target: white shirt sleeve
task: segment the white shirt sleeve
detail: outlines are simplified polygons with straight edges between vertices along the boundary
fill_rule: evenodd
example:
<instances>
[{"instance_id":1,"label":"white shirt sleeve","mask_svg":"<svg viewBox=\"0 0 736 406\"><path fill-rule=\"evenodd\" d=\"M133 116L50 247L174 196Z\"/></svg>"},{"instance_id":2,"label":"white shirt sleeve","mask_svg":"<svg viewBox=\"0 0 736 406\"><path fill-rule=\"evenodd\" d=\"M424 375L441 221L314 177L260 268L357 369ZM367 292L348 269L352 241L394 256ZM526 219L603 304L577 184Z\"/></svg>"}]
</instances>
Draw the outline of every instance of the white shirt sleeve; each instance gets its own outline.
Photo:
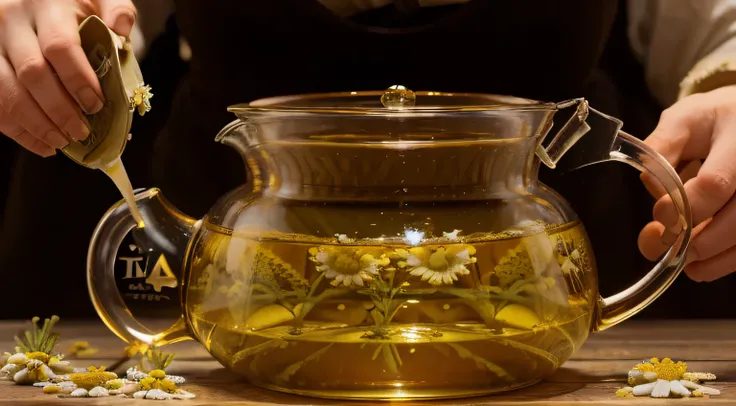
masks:
<instances>
[{"instance_id":1,"label":"white shirt sleeve","mask_svg":"<svg viewBox=\"0 0 736 406\"><path fill-rule=\"evenodd\" d=\"M646 78L650 90L663 106L667 107L679 99L690 94L711 90L724 85L736 84L736 0L628 0L629 37L631 46L635 54L644 65Z\"/></svg>"}]
</instances>

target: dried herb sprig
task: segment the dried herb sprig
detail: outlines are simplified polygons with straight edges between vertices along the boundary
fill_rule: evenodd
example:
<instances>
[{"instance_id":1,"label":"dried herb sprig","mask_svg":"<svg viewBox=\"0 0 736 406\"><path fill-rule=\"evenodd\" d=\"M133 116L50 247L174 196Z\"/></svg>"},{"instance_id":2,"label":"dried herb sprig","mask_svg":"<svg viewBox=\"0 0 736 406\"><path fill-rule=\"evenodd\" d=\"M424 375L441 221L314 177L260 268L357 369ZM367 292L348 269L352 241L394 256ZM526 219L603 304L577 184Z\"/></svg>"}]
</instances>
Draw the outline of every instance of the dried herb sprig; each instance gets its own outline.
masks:
<instances>
[{"instance_id":1,"label":"dried herb sprig","mask_svg":"<svg viewBox=\"0 0 736 406\"><path fill-rule=\"evenodd\" d=\"M39 317L33 317L31 321L32 325L32 329L23 331L18 335L16 335L15 340L18 344L15 349L18 352L26 353L39 352L46 354L51 354L59 337L59 334L52 332L53 327L59 320L59 316L53 315L50 319L46 318L42 327L38 328Z\"/></svg>"},{"instance_id":2,"label":"dried herb sprig","mask_svg":"<svg viewBox=\"0 0 736 406\"><path fill-rule=\"evenodd\" d=\"M175 355L174 353L165 353L160 350L155 348L150 348L146 353L144 358L147 362L153 366L152 370L160 370L165 371L174 359ZM142 367L143 362L141 362Z\"/></svg>"}]
</instances>

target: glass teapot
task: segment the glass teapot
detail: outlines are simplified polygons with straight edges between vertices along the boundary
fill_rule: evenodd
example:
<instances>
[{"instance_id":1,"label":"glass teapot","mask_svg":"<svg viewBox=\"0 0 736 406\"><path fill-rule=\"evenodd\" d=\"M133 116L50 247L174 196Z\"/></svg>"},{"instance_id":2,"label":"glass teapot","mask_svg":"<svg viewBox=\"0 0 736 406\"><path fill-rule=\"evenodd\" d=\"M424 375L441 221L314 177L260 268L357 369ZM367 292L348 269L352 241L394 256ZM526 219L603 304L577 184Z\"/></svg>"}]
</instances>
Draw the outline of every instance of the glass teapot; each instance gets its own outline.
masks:
<instances>
[{"instance_id":1,"label":"glass teapot","mask_svg":"<svg viewBox=\"0 0 736 406\"><path fill-rule=\"evenodd\" d=\"M162 345L186 339L197 339L220 363L259 387L297 394L340 399L406 399L458 397L497 393L531 385L553 372L581 346L591 331L603 330L635 314L662 293L682 270L691 231L691 213L680 179L664 158L621 129L622 123L591 108L583 98L555 104L497 95L416 92L397 86L386 91L319 94L270 98L228 108L238 117L217 135L216 140L239 151L250 172L251 180L219 199L204 219L194 220L174 209L156 188L138 193L135 198L147 226L138 229L124 201L109 210L94 232L89 253L88 280L92 300L105 323L125 341ZM624 162L653 176L669 194L682 219L674 243L654 269L627 290L608 298L600 298L594 257L583 225L563 198L537 179L540 163L565 171L609 160ZM171 298L170 313L142 323L158 306L137 307L121 293L121 286L139 289L148 301ZM115 270L118 251L129 252L124 242L132 229L132 249L148 256L147 265ZM574 112L550 140L545 141L559 110ZM168 327L152 328L163 317L172 317Z\"/></svg>"}]
</instances>

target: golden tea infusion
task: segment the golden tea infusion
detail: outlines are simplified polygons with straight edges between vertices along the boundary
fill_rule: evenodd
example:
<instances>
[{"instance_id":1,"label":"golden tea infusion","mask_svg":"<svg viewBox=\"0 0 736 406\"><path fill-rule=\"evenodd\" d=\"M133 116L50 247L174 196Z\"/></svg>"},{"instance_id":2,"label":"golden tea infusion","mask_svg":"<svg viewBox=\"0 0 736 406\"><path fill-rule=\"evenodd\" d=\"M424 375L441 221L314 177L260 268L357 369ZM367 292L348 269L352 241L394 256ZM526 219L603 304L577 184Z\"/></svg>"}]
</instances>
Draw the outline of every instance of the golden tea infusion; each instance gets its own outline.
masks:
<instances>
[{"instance_id":1,"label":"golden tea infusion","mask_svg":"<svg viewBox=\"0 0 736 406\"><path fill-rule=\"evenodd\" d=\"M318 242L295 234L260 241L241 238L213 227L207 228L195 249L198 256L191 271L188 298L191 322L197 335L218 360L262 386L276 386L300 393L355 397L395 397L402 391L413 397L451 396L453 391L464 393L498 391L526 385L532 376L538 379L559 367L588 336L595 283L590 247L578 222L547 230L531 227L537 234L512 233L477 236L468 240L456 236L457 231L445 233L443 244L415 246L404 243L356 244L344 235Z\"/></svg>"}]
</instances>

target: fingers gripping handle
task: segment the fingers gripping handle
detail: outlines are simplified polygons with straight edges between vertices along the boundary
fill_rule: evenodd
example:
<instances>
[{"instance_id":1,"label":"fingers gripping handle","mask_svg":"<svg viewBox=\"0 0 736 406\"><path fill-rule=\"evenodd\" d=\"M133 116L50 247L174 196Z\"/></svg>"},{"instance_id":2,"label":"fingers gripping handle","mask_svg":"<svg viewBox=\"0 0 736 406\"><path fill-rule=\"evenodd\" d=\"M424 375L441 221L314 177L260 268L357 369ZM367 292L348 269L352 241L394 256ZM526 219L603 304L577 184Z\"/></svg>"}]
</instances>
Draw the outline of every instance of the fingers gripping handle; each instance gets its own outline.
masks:
<instances>
[{"instance_id":1,"label":"fingers gripping handle","mask_svg":"<svg viewBox=\"0 0 736 406\"><path fill-rule=\"evenodd\" d=\"M680 217L680 228L672 246L660 261L639 281L624 291L609 297L599 299L597 319L593 330L604 330L634 315L662 294L674 281L684 267L692 229L691 209L680 178L668 162L660 155L641 141L621 130L623 123L619 120L590 108L584 99L577 99L557 104L559 109L575 106L576 110L574 114L553 138L546 147L539 146L537 153L541 161L551 168L562 171L570 171L601 162L616 161L625 163L656 178L670 197Z\"/></svg>"},{"instance_id":2,"label":"fingers gripping handle","mask_svg":"<svg viewBox=\"0 0 736 406\"><path fill-rule=\"evenodd\" d=\"M182 265L192 231L196 228L194 220L185 216L172 207L156 188L135 195L136 203L145 221L145 227L138 229L126 203L121 202L112 207L103 217L94 232L88 253L87 268L87 277L89 293L95 308L104 323L117 335L129 344L138 343L161 345L187 339L189 335L183 320L181 307ZM165 296L168 300L140 302L138 315L148 315L145 325L134 316L131 306L139 303L122 298L115 273L118 251L132 229L136 247L148 257L142 268L138 264L133 272L127 272L122 283L150 293Z\"/></svg>"}]
</instances>

